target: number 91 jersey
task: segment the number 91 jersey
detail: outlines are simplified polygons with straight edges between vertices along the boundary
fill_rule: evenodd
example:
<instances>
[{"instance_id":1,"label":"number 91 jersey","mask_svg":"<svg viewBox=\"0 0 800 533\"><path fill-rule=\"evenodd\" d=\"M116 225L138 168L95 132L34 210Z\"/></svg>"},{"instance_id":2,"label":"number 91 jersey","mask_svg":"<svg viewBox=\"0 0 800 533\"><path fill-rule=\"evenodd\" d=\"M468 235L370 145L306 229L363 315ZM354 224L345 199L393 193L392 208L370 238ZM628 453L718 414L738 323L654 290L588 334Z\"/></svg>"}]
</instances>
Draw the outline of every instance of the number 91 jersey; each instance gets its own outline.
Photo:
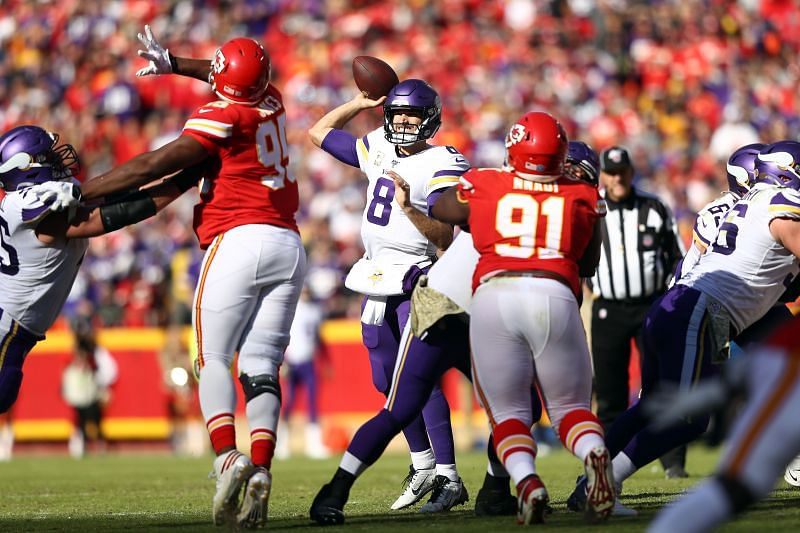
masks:
<instances>
[{"instance_id":1,"label":"number 91 jersey","mask_svg":"<svg viewBox=\"0 0 800 533\"><path fill-rule=\"evenodd\" d=\"M584 182L563 177L551 183L542 183L522 179L512 173L494 169L472 169L462 177L457 190L458 201L468 202L470 209L469 223L475 246L480 255L473 277L473 291L481 282L502 271L544 270L559 275L567 281L577 298L580 290L578 261L583 255L591 239L596 220L605 214L605 204L594 187Z\"/></svg>"},{"instance_id":2,"label":"number 91 jersey","mask_svg":"<svg viewBox=\"0 0 800 533\"><path fill-rule=\"evenodd\" d=\"M183 135L189 135L201 143L211 155L219 157L220 165L216 171L206 175L200 186L201 201L195 208L194 226L202 248L206 248L215 236L234 227L250 224L269 224L298 231L294 216L299 204L298 187L288 168L288 148L285 129L285 113L280 92L270 85L262 102L254 106L218 101L211 102L197 109L187 121L183 130Z\"/></svg>"}]
</instances>

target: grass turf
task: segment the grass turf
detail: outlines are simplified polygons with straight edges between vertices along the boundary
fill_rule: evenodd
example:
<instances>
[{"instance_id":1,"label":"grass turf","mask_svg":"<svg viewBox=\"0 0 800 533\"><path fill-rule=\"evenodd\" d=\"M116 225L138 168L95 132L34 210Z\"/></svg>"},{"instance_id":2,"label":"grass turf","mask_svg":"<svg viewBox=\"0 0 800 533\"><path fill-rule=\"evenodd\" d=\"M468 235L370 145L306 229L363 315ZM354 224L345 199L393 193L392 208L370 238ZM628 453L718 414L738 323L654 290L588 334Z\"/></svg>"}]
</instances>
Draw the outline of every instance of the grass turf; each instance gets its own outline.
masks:
<instances>
[{"instance_id":1,"label":"grass turf","mask_svg":"<svg viewBox=\"0 0 800 533\"><path fill-rule=\"evenodd\" d=\"M75 461L63 456L19 456L9 463L0 463L0 531L120 531L132 529L143 531L220 531L210 523L210 506L214 482L206 478L211 466L211 458L193 459L159 455L123 455L109 454ZM470 502L445 514L421 515L412 510L391 512L388 507L399 494L401 481L407 471L408 457L403 455L387 455L361 477L354 487L346 509L347 520L344 527L349 531L459 531L519 531L512 517L477 518L472 514L474 499L482 482L485 465L484 455L477 453L461 453L458 458L460 471L470 493ZM600 526L585 526L581 516L566 510L565 501L582 467L576 459L561 450L539 459L539 471L548 488L555 511L543 528L569 530L589 527L606 531L642 531L659 508L713 470L718 452L696 445L689 453L688 470L693 476L685 480L665 480L660 467L648 466L626 483L623 501L641 512L638 517L613 519ZM270 503L269 530L298 530L316 528L308 519L308 508L319 487L330 478L338 460L313 461L297 458L275 463L273 491ZM795 528L800 521L800 489L793 489L781 481L775 493L723 531L783 531Z\"/></svg>"}]
</instances>

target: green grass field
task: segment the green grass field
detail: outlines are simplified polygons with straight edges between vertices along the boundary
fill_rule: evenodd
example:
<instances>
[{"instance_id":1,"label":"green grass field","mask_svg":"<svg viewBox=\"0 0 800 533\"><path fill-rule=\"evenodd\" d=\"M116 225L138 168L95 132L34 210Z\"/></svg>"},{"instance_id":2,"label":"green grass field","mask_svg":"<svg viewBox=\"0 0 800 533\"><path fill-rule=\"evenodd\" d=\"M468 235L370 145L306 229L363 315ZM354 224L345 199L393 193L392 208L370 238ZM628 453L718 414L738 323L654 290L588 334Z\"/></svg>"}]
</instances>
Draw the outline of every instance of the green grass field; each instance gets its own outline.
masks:
<instances>
[{"instance_id":1,"label":"green grass field","mask_svg":"<svg viewBox=\"0 0 800 533\"><path fill-rule=\"evenodd\" d=\"M125 455L109 454L76 461L64 456L21 456L0 465L0 531L120 531L132 529L148 531L219 531L210 522L210 503L213 492L213 480L207 478L212 458L195 459L177 458L166 455ZM356 483L346 510L348 531L459 531L518 531L512 517L478 518L472 514L473 502L482 481L485 465L483 454L461 453L459 467L471 497L469 504L442 515L419 515L413 511L389 512L389 506L400 490L400 483L407 470L408 458L402 455L389 455L383 458ZM712 470L718 453L696 445L690 450L688 469L693 476L687 480L665 480L659 467L647 467L626 483L624 501L640 511L638 518L614 519L600 526L586 526L580 516L567 511L564 503L581 468L578 461L562 450L539 459L539 470L548 488L555 511L543 528L563 530L590 528L615 531L642 531L657 509ZM318 488L331 477L338 460L314 461L298 458L275 463L269 530L319 529L308 520L308 507ZM791 489L782 480L773 496L724 531L779 531L796 530L800 524L800 489Z\"/></svg>"}]
</instances>

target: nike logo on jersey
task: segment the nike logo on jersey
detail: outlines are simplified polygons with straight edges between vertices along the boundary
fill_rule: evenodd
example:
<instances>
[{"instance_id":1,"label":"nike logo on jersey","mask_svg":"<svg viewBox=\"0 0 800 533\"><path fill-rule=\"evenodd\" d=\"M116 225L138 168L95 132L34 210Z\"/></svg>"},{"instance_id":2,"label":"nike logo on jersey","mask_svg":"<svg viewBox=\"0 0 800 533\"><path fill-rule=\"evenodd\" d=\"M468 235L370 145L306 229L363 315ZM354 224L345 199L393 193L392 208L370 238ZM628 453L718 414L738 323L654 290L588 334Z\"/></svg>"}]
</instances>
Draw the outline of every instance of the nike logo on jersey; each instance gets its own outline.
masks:
<instances>
[{"instance_id":1,"label":"nike logo on jersey","mask_svg":"<svg viewBox=\"0 0 800 533\"><path fill-rule=\"evenodd\" d=\"M455 160L455 162L460 163L466 163L466 159L461 157L456 157Z\"/></svg>"},{"instance_id":2,"label":"nike logo on jersey","mask_svg":"<svg viewBox=\"0 0 800 533\"><path fill-rule=\"evenodd\" d=\"M213 111L213 109L209 108L200 108L198 112L202 114L203 113L205 113Z\"/></svg>"}]
</instances>

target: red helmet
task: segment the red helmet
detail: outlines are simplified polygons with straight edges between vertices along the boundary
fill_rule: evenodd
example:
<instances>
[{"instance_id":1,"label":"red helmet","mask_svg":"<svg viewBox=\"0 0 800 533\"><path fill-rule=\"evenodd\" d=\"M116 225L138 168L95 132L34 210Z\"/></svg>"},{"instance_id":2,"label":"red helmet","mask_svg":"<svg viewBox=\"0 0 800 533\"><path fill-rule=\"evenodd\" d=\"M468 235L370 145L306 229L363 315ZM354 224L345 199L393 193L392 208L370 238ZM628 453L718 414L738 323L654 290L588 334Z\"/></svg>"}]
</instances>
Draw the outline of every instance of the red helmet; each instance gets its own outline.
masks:
<instances>
[{"instance_id":1,"label":"red helmet","mask_svg":"<svg viewBox=\"0 0 800 533\"><path fill-rule=\"evenodd\" d=\"M542 112L529 112L518 119L508 132L505 142L507 153L506 165L521 177L539 181L551 181L547 178L556 179L561 176L568 148L568 138L561 124L550 114Z\"/></svg>"},{"instance_id":2,"label":"red helmet","mask_svg":"<svg viewBox=\"0 0 800 533\"><path fill-rule=\"evenodd\" d=\"M253 39L245 38L234 38L221 46L216 52L212 63L211 84L217 95L224 100L236 103L249 104L254 104L260 101L269 85L271 69L270 59L263 46Z\"/></svg>"}]
</instances>

